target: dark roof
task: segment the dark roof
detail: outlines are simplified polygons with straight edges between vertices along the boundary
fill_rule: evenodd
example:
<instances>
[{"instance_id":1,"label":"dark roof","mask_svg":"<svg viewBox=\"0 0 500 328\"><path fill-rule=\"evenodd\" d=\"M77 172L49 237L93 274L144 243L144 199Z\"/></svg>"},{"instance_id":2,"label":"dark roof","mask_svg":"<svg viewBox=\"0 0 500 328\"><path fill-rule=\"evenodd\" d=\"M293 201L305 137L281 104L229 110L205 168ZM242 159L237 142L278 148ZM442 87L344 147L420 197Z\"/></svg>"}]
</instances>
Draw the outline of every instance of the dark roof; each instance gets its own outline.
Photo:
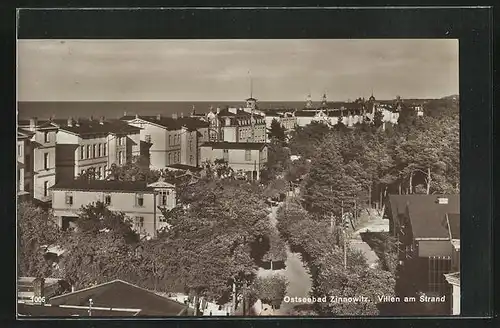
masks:
<instances>
[{"instance_id":1,"label":"dark roof","mask_svg":"<svg viewBox=\"0 0 500 328\"><path fill-rule=\"evenodd\" d=\"M192 131L201 128L208 127L209 123L200 119L196 117L180 117L176 118L159 116L159 120L157 116L132 116L128 115L120 118L120 120L127 121L133 120L137 118L141 119L145 121L165 127L168 130L180 130L183 126Z\"/></svg>"},{"instance_id":2,"label":"dark roof","mask_svg":"<svg viewBox=\"0 0 500 328\"><path fill-rule=\"evenodd\" d=\"M192 172L198 172L202 170L202 168L196 167L191 166L182 164L171 164L173 165L169 165L168 168L171 168L183 170L188 170Z\"/></svg>"},{"instance_id":3,"label":"dark roof","mask_svg":"<svg viewBox=\"0 0 500 328\"><path fill-rule=\"evenodd\" d=\"M59 126L59 129L80 135L86 135L99 134L103 133L105 134L109 133L116 134L139 133L140 128L130 125L120 120L104 120L101 125L99 121L100 120L80 119L77 121L73 120L72 126L68 126L68 120L61 119L56 120L52 121Z\"/></svg>"},{"instance_id":4,"label":"dark roof","mask_svg":"<svg viewBox=\"0 0 500 328\"><path fill-rule=\"evenodd\" d=\"M460 214L454 213L448 213L447 216L448 216L449 228L452 239L460 239Z\"/></svg>"},{"instance_id":5,"label":"dark roof","mask_svg":"<svg viewBox=\"0 0 500 328\"><path fill-rule=\"evenodd\" d=\"M107 180L76 180L65 180L58 182L49 189L76 190L82 190L105 191L150 191L154 190L146 185L148 184L144 181L129 181Z\"/></svg>"},{"instance_id":6,"label":"dark roof","mask_svg":"<svg viewBox=\"0 0 500 328\"><path fill-rule=\"evenodd\" d=\"M22 303L18 303L18 314L23 316L44 317L63 317L76 316L89 317L88 308L71 308L48 305L35 305ZM123 317L134 316L137 312L128 311L106 310L97 310L93 309L92 312L92 317L107 317L114 316Z\"/></svg>"},{"instance_id":7,"label":"dark roof","mask_svg":"<svg viewBox=\"0 0 500 328\"><path fill-rule=\"evenodd\" d=\"M413 195L389 195L389 200L393 218L396 218L403 214L405 217L408 210L409 217L414 238L448 238L449 236L445 215L448 213L460 213L460 195ZM448 198L448 204L438 204L437 198Z\"/></svg>"},{"instance_id":8,"label":"dark roof","mask_svg":"<svg viewBox=\"0 0 500 328\"><path fill-rule=\"evenodd\" d=\"M17 131L17 138L22 139L29 138L34 135L34 132L20 128L18 128Z\"/></svg>"},{"instance_id":9,"label":"dark roof","mask_svg":"<svg viewBox=\"0 0 500 328\"><path fill-rule=\"evenodd\" d=\"M86 306L90 297L93 301L93 306L98 307L142 309L138 316L176 316L183 315L188 309L187 305L169 299L137 286L121 280L115 280L110 282L55 297L50 299L49 304L58 304Z\"/></svg>"},{"instance_id":10,"label":"dark roof","mask_svg":"<svg viewBox=\"0 0 500 328\"><path fill-rule=\"evenodd\" d=\"M58 128L57 123L56 123L52 120L37 120L36 123L36 128L39 129L43 130L46 129L56 129ZM19 126L24 127L29 127L30 125L30 120L19 120L18 123Z\"/></svg>"},{"instance_id":11,"label":"dark roof","mask_svg":"<svg viewBox=\"0 0 500 328\"><path fill-rule=\"evenodd\" d=\"M210 147L214 149L248 149L259 150L263 148L263 147L267 145L266 143L251 143L245 142L247 143L239 142L208 142L201 145L203 147Z\"/></svg>"}]
</instances>

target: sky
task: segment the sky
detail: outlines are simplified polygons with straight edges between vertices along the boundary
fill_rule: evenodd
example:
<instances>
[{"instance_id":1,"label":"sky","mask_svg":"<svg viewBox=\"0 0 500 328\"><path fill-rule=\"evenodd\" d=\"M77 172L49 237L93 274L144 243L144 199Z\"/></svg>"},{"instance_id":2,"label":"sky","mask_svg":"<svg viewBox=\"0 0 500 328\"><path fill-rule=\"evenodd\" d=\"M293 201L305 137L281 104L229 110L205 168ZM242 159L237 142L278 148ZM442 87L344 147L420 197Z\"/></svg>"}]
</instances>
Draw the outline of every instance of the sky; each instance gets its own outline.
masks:
<instances>
[{"instance_id":1,"label":"sky","mask_svg":"<svg viewBox=\"0 0 500 328\"><path fill-rule=\"evenodd\" d=\"M263 101L303 101L309 92L313 99L319 101L324 92L330 101L344 101L364 97L368 98L372 92L377 99L393 99L398 95L404 98L437 98L458 93L458 40L446 39L409 39L321 40L311 39L279 40L57 40L18 40L18 101L240 101L250 96L250 85L253 84L253 97Z\"/></svg>"}]
</instances>

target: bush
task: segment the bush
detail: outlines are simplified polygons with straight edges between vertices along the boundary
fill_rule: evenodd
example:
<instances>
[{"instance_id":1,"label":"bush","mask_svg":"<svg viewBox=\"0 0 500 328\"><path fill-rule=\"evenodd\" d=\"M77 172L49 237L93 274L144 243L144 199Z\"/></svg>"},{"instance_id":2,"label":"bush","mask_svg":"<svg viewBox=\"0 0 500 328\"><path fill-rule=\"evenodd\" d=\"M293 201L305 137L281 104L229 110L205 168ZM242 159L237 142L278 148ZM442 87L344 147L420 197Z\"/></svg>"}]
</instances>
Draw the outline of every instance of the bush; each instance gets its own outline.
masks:
<instances>
[{"instance_id":1,"label":"bush","mask_svg":"<svg viewBox=\"0 0 500 328\"><path fill-rule=\"evenodd\" d=\"M267 277L260 277L255 280L253 284L251 293L258 299L259 299L264 303L271 304L275 307L279 307L286 293L288 285L288 281L284 276L277 274Z\"/></svg>"}]
</instances>

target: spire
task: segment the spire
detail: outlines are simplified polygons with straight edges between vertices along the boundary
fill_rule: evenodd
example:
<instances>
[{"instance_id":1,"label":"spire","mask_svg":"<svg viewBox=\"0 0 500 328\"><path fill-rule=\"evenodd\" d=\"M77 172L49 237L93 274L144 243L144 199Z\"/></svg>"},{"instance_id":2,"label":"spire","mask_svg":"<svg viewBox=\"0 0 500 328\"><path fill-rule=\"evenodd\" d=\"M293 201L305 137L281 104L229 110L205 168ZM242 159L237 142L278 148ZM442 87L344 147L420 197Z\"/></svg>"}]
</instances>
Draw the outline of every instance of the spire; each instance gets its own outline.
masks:
<instances>
[{"instance_id":1,"label":"spire","mask_svg":"<svg viewBox=\"0 0 500 328\"><path fill-rule=\"evenodd\" d=\"M196 113L195 106L193 103L192 108L192 115L195 115Z\"/></svg>"},{"instance_id":2,"label":"spire","mask_svg":"<svg viewBox=\"0 0 500 328\"><path fill-rule=\"evenodd\" d=\"M306 108L312 108L312 101L311 94L310 91L306 99Z\"/></svg>"},{"instance_id":3,"label":"spire","mask_svg":"<svg viewBox=\"0 0 500 328\"><path fill-rule=\"evenodd\" d=\"M250 78L250 98L253 98L253 81L252 76L250 71L249 69L249 73L248 71Z\"/></svg>"}]
</instances>

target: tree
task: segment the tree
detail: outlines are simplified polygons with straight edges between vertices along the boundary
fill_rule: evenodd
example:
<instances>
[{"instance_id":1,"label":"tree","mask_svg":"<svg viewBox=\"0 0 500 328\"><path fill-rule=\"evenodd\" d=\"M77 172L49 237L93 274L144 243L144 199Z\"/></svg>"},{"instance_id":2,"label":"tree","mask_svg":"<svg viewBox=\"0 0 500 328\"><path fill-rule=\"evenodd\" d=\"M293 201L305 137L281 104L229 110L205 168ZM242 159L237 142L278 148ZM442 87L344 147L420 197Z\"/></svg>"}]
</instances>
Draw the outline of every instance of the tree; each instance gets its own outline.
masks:
<instances>
[{"instance_id":1,"label":"tree","mask_svg":"<svg viewBox=\"0 0 500 328\"><path fill-rule=\"evenodd\" d=\"M213 163L208 161L202 164L203 170L202 176L208 179L234 179L236 174L232 168L231 168L226 160L222 159L215 159Z\"/></svg>"},{"instance_id":2,"label":"tree","mask_svg":"<svg viewBox=\"0 0 500 328\"><path fill-rule=\"evenodd\" d=\"M297 127L294 132L292 132L291 140L289 141L289 145L291 150L291 154L298 155L307 159L312 157L315 151L315 149L321 142L331 131L329 126L322 122L312 122L304 127Z\"/></svg>"},{"instance_id":3,"label":"tree","mask_svg":"<svg viewBox=\"0 0 500 328\"><path fill-rule=\"evenodd\" d=\"M284 143L276 139L272 139L268 147L268 156L267 161L265 165L265 172L261 175L261 179L264 182L272 181L274 179L278 176L283 175L289 168L291 164L290 157L290 149L284 146Z\"/></svg>"},{"instance_id":4,"label":"tree","mask_svg":"<svg viewBox=\"0 0 500 328\"><path fill-rule=\"evenodd\" d=\"M132 265L132 257L133 249L132 245L127 244L123 237L119 235L111 232L102 231L96 234L90 233L77 232L67 235L62 244L65 251L59 263L60 269L59 276L78 289L89 287L95 284L103 283L115 279L124 279L129 280L130 272L137 268Z\"/></svg>"},{"instance_id":5,"label":"tree","mask_svg":"<svg viewBox=\"0 0 500 328\"><path fill-rule=\"evenodd\" d=\"M305 208L310 212L315 214L319 218L324 218L334 216L339 222L342 209L346 210L350 209L353 200L359 192L361 187L354 177L350 176L343 159L339 150L340 147L338 139L332 136L325 139L316 153L316 156L312 159L311 168L306 181L303 199Z\"/></svg>"},{"instance_id":6,"label":"tree","mask_svg":"<svg viewBox=\"0 0 500 328\"><path fill-rule=\"evenodd\" d=\"M281 142L285 142L286 138L285 128L275 119L273 119L269 130L268 135L271 140L276 140Z\"/></svg>"},{"instance_id":7,"label":"tree","mask_svg":"<svg viewBox=\"0 0 500 328\"><path fill-rule=\"evenodd\" d=\"M273 308L279 308L282 301L286 293L288 285L288 281L285 276L279 274L275 274L268 277L258 277L252 285L251 294L255 295L254 297L261 300L264 303L271 304Z\"/></svg>"},{"instance_id":8,"label":"tree","mask_svg":"<svg viewBox=\"0 0 500 328\"><path fill-rule=\"evenodd\" d=\"M217 301L231 293L231 286L234 281L241 287L254 273L256 269L255 263L251 257L251 245L260 238L269 234L270 228L267 211L262 196L257 193L255 187L244 182L235 180L205 180L196 185L191 186L190 204L189 208L175 212L172 216L170 229L165 233L165 237L171 250L171 260L177 263L177 271L175 275L179 277L180 283L200 297L202 296Z\"/></svg>"},{"instance_id":9,"label":"tree","mask_svg":"<svg viewBox=\"0 0 500 328\"><path fill-rule=\"evenodd\" d=\"M398 128L404 131L410 128L416 124L417 119L417 115L414 109L411 107L404 104L401 104L400 115L399 113L398 124Z\"/></svg>"},{"instance_id":10,"label":"tree","mask_svg":"<svg viewBox=\"0 0 500 328\"><path fill-rule=\"evenodd\" d=\"M47 212L29 202L19 202L17 206L18 238L19 245L18 246L18 260L19 274L23 276L46 277L50 275L52 271L50 263L45 257L45 246L49 246L58 242L61 238L61 234L57 226L53 217Z\"/></svg>"},{"instance_id":11,"label":"tree","mask_svg":"<svg viewBox=\"0 0 500 328\"><path fill-rule=\"evenodd\" d=\"M128 161L123 165L119 166L115 164L112 164L109 171L108 179L123 181L145 181L148 183L156 182L162 175L168 179L174 174L172 171L166 170L151 170L148 165L148 159L143 156L135 156Z\"/></svg>"},{"instance_id":12,"label":"tree","mask_svg":"<svg viewBox=\"0 0 500 328\"><path fill-rule=\"evenodd\" d=\"M124 238L127 243L133 243L138 241L138 236L132 229L132 225L123 212L116 212L109 210L107 206L102 202L98 201L82 207L79 212L78 218L76 222L78 230L82 233L96 235L100 232L105 229Z\"/></svg>"},{"instance_id":13,"label":"tree","mask_svg":"<svg viewBox=\"0 0 500 328\"><path fill-rule=\"evenodd\" d=\"M78 180L87 181L93 181L99 179L98 173L96 172L95 168L91 167L90 168L79 174L76 179Z\"/></svg>"},{"instance_id":14,"label":"tree","mask_svg":"<svg viewBox=\"0 0 500 328\"><path fill-rule=\"evenodd\" d=\"M384 122L383 123L383 118L384 116L381 110L376 110L374 114L373 125L374 123L375 128L378 128L382 126Z\"/></svg>"}]
</instances>

